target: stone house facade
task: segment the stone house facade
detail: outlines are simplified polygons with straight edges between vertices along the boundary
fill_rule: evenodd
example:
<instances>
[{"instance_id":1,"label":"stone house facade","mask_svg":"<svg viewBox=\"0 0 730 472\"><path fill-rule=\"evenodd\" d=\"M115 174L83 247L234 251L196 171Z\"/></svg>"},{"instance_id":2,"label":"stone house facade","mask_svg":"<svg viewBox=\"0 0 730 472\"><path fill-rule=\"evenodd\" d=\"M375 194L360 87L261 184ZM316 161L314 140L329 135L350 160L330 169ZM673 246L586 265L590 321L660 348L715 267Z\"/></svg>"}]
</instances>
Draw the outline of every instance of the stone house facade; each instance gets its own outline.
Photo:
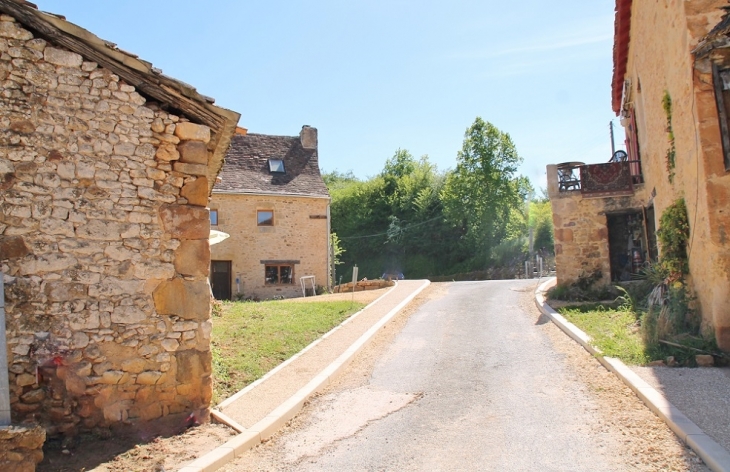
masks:
<instances>
[{"instance_id":1,"label":"stone house facade","mask_svg":"<svg viewBox=\"0 0 730 472\"><path fill-rule=\"evenodd\" d=\"M20 0L0 0L0 255L5 284L7 344L11 407L13 422L42 424L49 435L70 435L99 428L143 428L148 432L180 429L187 418L205 421L212 393L211 376L208 199L240 115L219 107L188 85L168 77L148 63L56 15L38 11L34 5Z\"/></svg>"},{"instance_id":2,"label":"stone house facade","mask_svg":"<svg viewBox=\"0 0 730 472\"><path fill-rule=\"evenodd\" d=\"M690 237L687 249L690 272L689 279L705 328L713 328L719 347L730 352L730 214L727 210L730 199L730 91L730 20L725 14L726 0L695 0L656 2L616 1L612 106L626 130L628 162L633 186L629 195L586 195L584 189L565 184L566 166L548 166L548 173L555 223L559 283L574 281L584 271L600 268L604 282L619 279L623 271L615 266L619 259L628 264L653 259L662 248L656 248L653 232L663 212L679 198L685 199L690 226ZM633 237L643 246L629 248L629 253L611 259L611 221L623 224L624 238ZM581 187L590 166L573 166L581 176Z\"/></svg>"},{"instance_id":3,"label":"stone house facade","mask_svg":"<svg viewBox=\"0 0 730 472\"><path fill-rule=\"evenodd\" d=\"M238 133L233 139L219 181L214 188L210 206L213 228L230 234L228 239L211 247L211 284L216 298L225 299L244 297L267 299L278 297L288 298L302 296L301 276L314 276L315 285L330 287L329 194L319 171L317 147L317 129L305 126L298 137ZM308 289L312 285L310 279L306 281Z\"/></svg>"}]
</instances>

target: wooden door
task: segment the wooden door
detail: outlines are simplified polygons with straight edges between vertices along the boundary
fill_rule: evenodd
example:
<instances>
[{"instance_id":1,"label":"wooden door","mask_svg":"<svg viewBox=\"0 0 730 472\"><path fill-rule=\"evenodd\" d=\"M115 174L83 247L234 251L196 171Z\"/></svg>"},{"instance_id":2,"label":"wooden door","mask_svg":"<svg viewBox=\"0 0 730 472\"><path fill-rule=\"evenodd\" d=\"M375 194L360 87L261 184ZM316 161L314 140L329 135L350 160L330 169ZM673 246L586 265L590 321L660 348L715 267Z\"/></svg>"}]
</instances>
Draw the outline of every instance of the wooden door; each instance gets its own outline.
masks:
<instances>
[{"instance_id":1,"label":"wooden door","mask_svg":"<svg viewBox=\"0 0 730 472\"><path fill-rule=\"evenodd\" d=\"M231 261L211 261L211 285L214 298L218 300L231 300L231 281L232 265Z\"/></svg>"}]
</instances>

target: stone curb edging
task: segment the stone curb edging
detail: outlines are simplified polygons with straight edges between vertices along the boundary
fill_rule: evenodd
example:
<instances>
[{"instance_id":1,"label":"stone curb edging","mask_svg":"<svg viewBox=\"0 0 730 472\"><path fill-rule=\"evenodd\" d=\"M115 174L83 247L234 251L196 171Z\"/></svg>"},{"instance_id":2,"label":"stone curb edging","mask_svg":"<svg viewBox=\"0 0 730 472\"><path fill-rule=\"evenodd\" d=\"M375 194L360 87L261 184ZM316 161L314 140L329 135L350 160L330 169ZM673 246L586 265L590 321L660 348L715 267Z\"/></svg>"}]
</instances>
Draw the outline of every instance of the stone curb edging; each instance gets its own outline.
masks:
<instances>
[{"instance_id":1,"label":"stone curb edging","mask_svg":"<svg viewBox=\"0 0 730 472\"><path fill-rule=\"evenodd\" d=\"M431 281L425 280L423 284L401 302L369 329L342 354L327 367L291 397L272 411L269 415L225 443L178 470L178 472L211 472L216 470L270 437L296 415L310 396L328 385L347 367L353 358L357 355L382 327L429 285ZM333 332L388 295L390 291L374 301L362 310L311 344L295 356L299 356L311 348ZM213 416L226 417L219 412L215 412ZM278 369L283 368L283 363ZM273 374L269 373L265 378Z\"/></svg>"},{"instance_id":2,"label":"stone curb edging","mask_svg":"<svg viewBox=\"0 0 730 472\"><path fill-rule=\"evenodd\" d=\"M590 337L577 327L568 321L547 304L545 293L557 283L554 277L539 285L535 293L535 302L540 311L569 336L577 342L600 362L603 366L616 375L661 419L669 426L672 431L696 453L710 469L716 472L730 472L730 452L705 433L693 422L663 396L663 394L652 387L629 368L619 359L608 357L604 357L601 351L590 344Z\"/></svg>"}]
</instances>

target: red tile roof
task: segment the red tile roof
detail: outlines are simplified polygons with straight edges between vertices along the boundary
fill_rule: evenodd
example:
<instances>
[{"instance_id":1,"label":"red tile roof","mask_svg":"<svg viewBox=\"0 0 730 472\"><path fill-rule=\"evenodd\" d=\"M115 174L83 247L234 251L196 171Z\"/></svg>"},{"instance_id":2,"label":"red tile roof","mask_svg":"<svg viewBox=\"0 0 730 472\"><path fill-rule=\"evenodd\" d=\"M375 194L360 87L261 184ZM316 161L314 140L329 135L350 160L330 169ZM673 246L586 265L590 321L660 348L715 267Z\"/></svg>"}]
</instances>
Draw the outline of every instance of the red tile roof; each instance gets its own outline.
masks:
<instances>
[{"instance_id":1,"label":"red tile roof","mask_svg":"<svg viewBox=\"0 0 730 472\"><path fill-rule=\"evenodd\" d=\"M616 0L615 17L615 31L614 36L613 59L614 64L612 86L612 107L617 116L620 112L624 80L627 68L627 64L630 39L631 14L632 0Z\"/></svg>"}]
</instances>

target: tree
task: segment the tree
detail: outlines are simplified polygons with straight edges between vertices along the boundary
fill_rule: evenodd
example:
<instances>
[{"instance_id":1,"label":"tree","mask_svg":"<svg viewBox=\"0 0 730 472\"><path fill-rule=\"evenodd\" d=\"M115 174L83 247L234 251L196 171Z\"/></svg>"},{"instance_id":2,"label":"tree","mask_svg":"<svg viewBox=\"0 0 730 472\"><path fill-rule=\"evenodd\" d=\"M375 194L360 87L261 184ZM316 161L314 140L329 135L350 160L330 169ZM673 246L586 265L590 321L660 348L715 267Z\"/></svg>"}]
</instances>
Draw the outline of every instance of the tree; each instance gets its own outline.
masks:
<instances>
[{"instance_id":1,"label":"tree","mask_svg":"<svg viewBox=\"0 0 730 472\"><path fill-rule=\"evenodd\" d=\"M513 211L523 208L527 189L524 178L516 177L517 167L522 161L509 135L478 116L465 133L462 150L458 153L456 169L449 175L441 195L446 216L451 223L461 231L462 237L461 244L471 249L476 268L488 267L492 254L492 249L506 237Z\"/></svg>"}]
</instances>

